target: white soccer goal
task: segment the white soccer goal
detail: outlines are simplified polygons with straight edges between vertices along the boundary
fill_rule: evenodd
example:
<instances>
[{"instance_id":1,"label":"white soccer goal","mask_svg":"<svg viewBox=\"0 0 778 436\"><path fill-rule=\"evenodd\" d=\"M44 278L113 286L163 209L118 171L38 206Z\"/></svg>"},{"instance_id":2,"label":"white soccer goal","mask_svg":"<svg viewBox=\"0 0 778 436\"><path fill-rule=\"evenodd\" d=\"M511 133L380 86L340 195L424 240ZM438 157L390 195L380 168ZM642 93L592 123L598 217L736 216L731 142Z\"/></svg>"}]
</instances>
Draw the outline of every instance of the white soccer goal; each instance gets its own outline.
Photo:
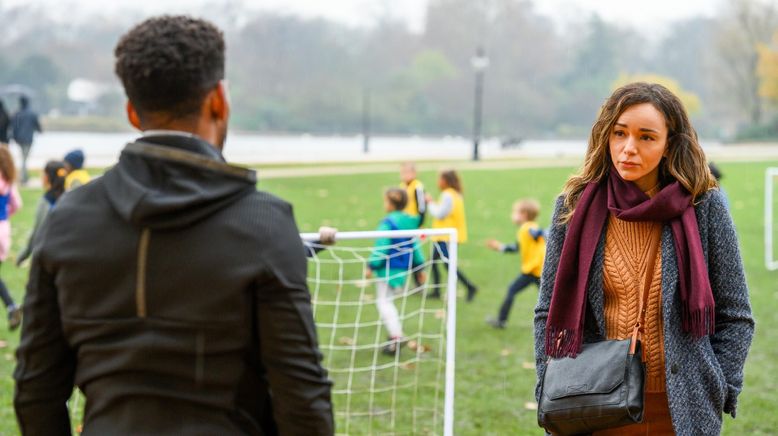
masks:
<instances>
[{"instance_id":1,"label":"white soccer goal","mask_svg":"<svg viewBox=\"0 0 778 436\"><path fill-rule=\"evenodd\" d=\"M776 225L776 218L774 214L774 209L776 205L776 200L774 187L778 181L778 168L773 167L767 169L765 177L765 220L764 224L765 258L765 263L768 270L778 270L778 259L775 258L774 245L774 233Z\"/></svg>"},{"instance_id":2,"label":"white soccer goal","mask_svg":"<svg viewBox=\"0 0 778 436\"><path fill-rule=\"evenodd\" d=\"M334 384L332 392L337 434L432 434L453 435L457 262L456 230L452 229L421 229L402 231L338 232L335 245L325 247L312 243L320 237L315 233L301 234L310 253L308 281L324 364ZM377 308L376 299L387 301L377 290L380 283L391 279L395 287L389 298L393 303L401 325L404 339L398 351L391 353L384 348L394 343L388 339L382 311ZM448 256L433 261L434 236L448 236ZM376 267L386 267L390 272L385 276L366 274L370 262ZM432 266L443 269L439 286L433 283L430 272ZM414 245L422 254L425 260L421 263L412 261ZM421 271L427 275L426 283L418 283L415 276ZM376 253L374 246L379 239L385 243Z\"/></svg>"}]
</instances>

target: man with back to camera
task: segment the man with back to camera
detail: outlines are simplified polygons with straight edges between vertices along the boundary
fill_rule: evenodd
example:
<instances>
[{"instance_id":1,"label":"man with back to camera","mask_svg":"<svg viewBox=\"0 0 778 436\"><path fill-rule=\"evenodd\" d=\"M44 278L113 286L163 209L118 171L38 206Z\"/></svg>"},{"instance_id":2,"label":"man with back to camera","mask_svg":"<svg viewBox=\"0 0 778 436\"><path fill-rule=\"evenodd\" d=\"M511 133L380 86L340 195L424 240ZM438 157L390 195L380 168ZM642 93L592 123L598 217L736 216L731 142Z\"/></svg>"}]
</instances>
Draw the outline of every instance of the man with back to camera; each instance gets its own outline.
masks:
<instances>
[{"instance_id":1,"label":"man with back to camera","mask_svg":"<svg viewBox=\"0 0 778 436\"><path fill-rule=\"evenodd\" d=\"M273 434L328 435L334 433L330 395L331 385L322 367L306 281L306 260L290 204L256 189L256 172L226 164L221 152L226 136L230 108L224 79L224 42L222 33L209 22L180 16L166 16L145 20L122 37L115 50L116 70L128 96L127 113L131 124L144 132L142 137L124 148L118 164L99 179L65 195L47 220L33 258L25 303L22 336L17 355L15 409L23 435L71 434L66 402L76 384L86 395L83 435L124 434L191 435Z\"/></svg>"}]
</instances>

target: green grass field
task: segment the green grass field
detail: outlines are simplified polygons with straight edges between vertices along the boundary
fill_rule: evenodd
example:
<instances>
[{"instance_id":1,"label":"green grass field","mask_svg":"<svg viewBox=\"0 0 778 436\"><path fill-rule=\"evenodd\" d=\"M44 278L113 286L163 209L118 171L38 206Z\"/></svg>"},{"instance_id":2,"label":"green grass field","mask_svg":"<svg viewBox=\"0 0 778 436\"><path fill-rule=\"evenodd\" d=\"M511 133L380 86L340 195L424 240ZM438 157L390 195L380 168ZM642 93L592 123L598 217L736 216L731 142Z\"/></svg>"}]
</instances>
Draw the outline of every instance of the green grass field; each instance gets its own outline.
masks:
<instances>
[{"instance_id":1,"label":"green grass field","mask_svg":"<svg viewBox=\"0 0 778 436\"><path fill-rule=\"evenodd\" d=\"M485 240L494 237L508 242L516 232L509 219L510 206L516 198L535 197L542 202L541 224L548 224L554 199L572 168L497 170L486 171L470 170L463 172L470 239L460 250L460 266L481 289L471 305L459 300L458 308L456 378L456 432L462 435L539 434L534 411L524 407L533 400L535 373L524 364L533 362L532 319L537 290L532 288L517 297L507 330L496 331L484 324L484 318L495 313L507 286L518 271L519 257L495 253L483 247ZM778 397L778 350L773 346L778 338L778 272L765 271L763 257L763 171L778 162L721 164L725 175L724 186L730 198L733 216L738 230L757 326L755 339L746 369L746 382L739 400L738 419L725 418L724 433L729 435L752 434L774 434L778 432L778 416L774 412ZM397 183L397 174L310 177L261 181L259 187L293 202L300 231L313 232L321 225L331 225L343 230L369 230L375 228L382 217L382 190ZM11 403L13 388L11 376L14 363L13 351L18 343L18 332L7 333L4 322L0 322L0 434L17 434ZM23 191L26 207L14 217L14 254L20 250L32 224L31 219L40 190ZM1 274L20 302L27 268L16 269L9 258ZM420 179L434 192L435 172L423 172ZM322 343L333 334L323 329L320 333ZM359 429L353 425L351 431L358 434ZM400 395L397 407L403 407Z\"/></svg>"}]
</instances>

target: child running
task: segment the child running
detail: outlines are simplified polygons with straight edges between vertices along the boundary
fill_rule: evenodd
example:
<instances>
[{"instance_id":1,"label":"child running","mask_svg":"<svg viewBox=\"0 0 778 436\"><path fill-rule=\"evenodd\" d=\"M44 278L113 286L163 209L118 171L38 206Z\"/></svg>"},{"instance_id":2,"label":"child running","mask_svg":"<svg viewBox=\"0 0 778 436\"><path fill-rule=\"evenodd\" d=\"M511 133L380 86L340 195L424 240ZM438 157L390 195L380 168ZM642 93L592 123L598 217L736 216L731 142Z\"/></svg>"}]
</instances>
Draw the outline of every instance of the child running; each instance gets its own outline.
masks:
<instances>
[{"instance_id":1,"label":"child running","mask_svg":"<svg viewBox=\"0 0 778 436\"><path fill-rule=\"evenodd\" d=\"M375 247L368 261L367 279L374 275L380 279L376 284L377 293L376 298L376 305L381 319L388 333L388 341L382 350L385 354L394 356L400 349L404 336L400 318L394 300L397 290L404 287L409 273L424 263L424 258L415 241L410 238L381 238L376 241ZM403 212L407 204L407 196L404 190L397 188L389 188L384 195L384 209L388 214L381 222L378 231L397 230L408 230L417 228L417 219ZM415 273L417 281L422 283L426 280L422 271Z\"/></svg>"},{"instance_id":2,"label":"child running","mask_svg":"<svg viewBox=\"0 0 778 436\"><path fill-rule=\"evenodd\" d=\"M433 219L432 228L455 228L457 232L458 244L465 244L468 238L464 202L462 194L463 190L460 178L455 170L444 170L439 174L438 186L441 191L440 201L436 203L427 195L428 210ZM430 296L434 298L440 298L440 292L439 288L440 276L435 260L443 260L447 265L448 259L448 236L437 236L432 238L434 242L432 269L432 273L434 288ZM471 302L477 292L477 288L457 267L457 278L467 287L467 301Z\"/></svg>"},{"instance_id":3,"label":"child running","mask_svg":"<svg viewBox=\"0 0 778 436\"><path fill-rule=\"evenodd\" d=\"M89 183L91 177L87 171L83 169L84 160L85 158L82 150L76 149L66 154L63 160L67 174L65 181L65 190L69 191Z\"/></svg>"},{"instance_id":4,"label":"child running","mask_svg":"<svg viewBox=\"0 0 778 436\"><path fill-rule=\"evenodd\" d=\"M3 144L0 147L0 267L7 258L10 250L11 242L11 230L10 217L22 206L21 198L15 185L16 170L12 156L7 145ZM0 297L7 309L8 321L8 326L10 330L14 330L19 327L21 320L21 310L15 303L4 281L0 277Z\"/></svg>"},{"instance_id":5,"label":"child running","mask_svg":"<svg viewBox=\"0 0 778 436\"><path fill-rule=\"evenodd\" d=\"M402 164L400 172L402 182L402 186L406 191L407 198L408 200L404 212L412 217L416 217L418 221L417 228L420 228L424 222L427 208L426 203L426 198L423 184L417 178L417 173L415 165L411 162L406 162Z\"/></svg>"},{"instance_id":6,"label":"child running","mask_svg":"<svg viewBox=\"0 0 778 436\"><path fill-rule=\"evenodd\" d=\"M38 202L36 210L34 226L26 247L18 257L16 263L18 266L31 256L36 239L50 211L55 207L56 203L63 194L65 190L65 184L66 170L64 164L58 161L49 161L45 167L41 177L43 186L45 193Z\"/></svg>"},{"instance_id":7,"label":"child running","mask_svg":"<svg viewBox=\"0 0 778 436\"><path fill-rule=\"evenodd\" d=\"M535 221L539 213L540 205L535 199L521 199L514 203L511 216L512 221L518 228L515 243L505 245L493 239L487 242L487 246L495 251L515 253L520 251L521 261L521 271L519 275L511 284L508 289L497 318L489 318L485 321L494 328L504 329L515 297L521 291L531 284L539 285L542 268L545 256L546 248L545 238L542 230Z\"/></svg>"}]
</instances>

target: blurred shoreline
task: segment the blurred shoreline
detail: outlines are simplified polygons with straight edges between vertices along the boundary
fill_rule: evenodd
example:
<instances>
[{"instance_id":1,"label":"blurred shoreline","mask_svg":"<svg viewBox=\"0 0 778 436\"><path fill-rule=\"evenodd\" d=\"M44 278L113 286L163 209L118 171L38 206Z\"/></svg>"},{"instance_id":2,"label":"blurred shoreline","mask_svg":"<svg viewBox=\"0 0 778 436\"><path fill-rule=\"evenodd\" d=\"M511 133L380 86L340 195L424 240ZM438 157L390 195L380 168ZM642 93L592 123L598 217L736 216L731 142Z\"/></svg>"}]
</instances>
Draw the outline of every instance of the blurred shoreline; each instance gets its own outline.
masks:
<instances>
[{"instance_id":1,"label":"blurred shoreline","mask_svg":"<svg viewBox=\"0 0 778 436\"><path fill-rule=\"evenodd\" d=\"M472 154L471 139L459 136L426 137L416 136L377 136L370 139L369 152L365 154L361 135L339 136L275 135L229 132L224 155L228 161L236 164L261 167L335 165L388 164L407 160L436 163L450 162L458 166L469 161ZM86 153L86 166L94 168L109 167L117 161L124 145L139 137L138 132L61 132L49 131L36 137L29 161L30 169L40 169L47 160L59 160L70 150L80 148ZM480 153L484 162L473 164L488 167L487 163L515 161L528 162L533 166L544 163L550 166L579 165L586 148L586 139L527 139L505 148L499 138L486 138L481 142ZM778 160L778 142L724 144L703 139L701 143L710 160L721 161L753 161ZM17 161L20 157L18 147L12 144L11 149Z\"/></svg>"}]
</instances>

